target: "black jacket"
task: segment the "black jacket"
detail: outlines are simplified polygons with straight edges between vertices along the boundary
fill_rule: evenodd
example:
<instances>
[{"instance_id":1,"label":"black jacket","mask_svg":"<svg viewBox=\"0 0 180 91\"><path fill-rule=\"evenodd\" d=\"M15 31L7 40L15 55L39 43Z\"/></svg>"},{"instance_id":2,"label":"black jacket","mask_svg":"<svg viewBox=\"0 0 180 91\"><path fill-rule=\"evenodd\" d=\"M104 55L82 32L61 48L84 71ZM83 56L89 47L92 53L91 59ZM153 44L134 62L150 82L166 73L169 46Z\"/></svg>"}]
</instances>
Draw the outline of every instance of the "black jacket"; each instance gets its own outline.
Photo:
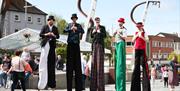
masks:
<instances>
[{"instance_id":1,"label":"black jacket","mask_svg":"<svg viewBox=\"0 0 180 91\"><path fill-rule=\"evenodd\" d=\"M49 27L50 26L47 25L43 26L39 35L41 38L41 47L44 47L46 44L48 40L50 42L50 46L56 47L56 39L60 38L59 37L58 28L55 26L52 27L52 31L50 31ZM56 36L56 37L49 36L45 36L46 32L47 34L49 32L53 32Z\"/></svg>"}]
</instances>

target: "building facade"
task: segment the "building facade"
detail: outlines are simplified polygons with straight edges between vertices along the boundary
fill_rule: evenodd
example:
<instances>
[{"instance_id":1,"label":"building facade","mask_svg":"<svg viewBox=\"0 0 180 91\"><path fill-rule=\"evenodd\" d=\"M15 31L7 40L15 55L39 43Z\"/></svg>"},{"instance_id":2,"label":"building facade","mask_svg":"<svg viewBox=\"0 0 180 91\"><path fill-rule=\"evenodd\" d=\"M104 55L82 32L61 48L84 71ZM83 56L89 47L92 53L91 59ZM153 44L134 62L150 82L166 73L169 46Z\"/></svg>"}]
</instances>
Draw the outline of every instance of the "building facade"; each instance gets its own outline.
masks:
<instances>
[{"instance_id":1,"label":"building facade","mask_svg":"<svg viewBox=\"0 0 180 91\"><path fill-rule=\"evenodd\" d=\"M173 40L169 38L161 36L155 35L157 36L149 36L149 43L150 51L149 55L150 53L149 59L153 60L154 61L159 61L160 64L161 62L162 61L166 61L170 53L172 53L174 51L173 44Z\"/></svg>"},{"instance_id":2,"label":"building facade","mask_svg":"<svg viewBox=\"0 0 180 91\"><path fill-rule=\"evenodd\" d=\"M159 36L160 36L172 39L173 40L173 44L174 52L178 54L180 54L180 34L176 33L172 34L166 33L162 33L162 32L156 35Z\"/></svg>"},{"instance_id":3,"label":"building facade","mask_svg":"<svg viewBox=\"0 0 180 91\"><path fill-rule=\"evenodd\" d=\"M26 2L24 1L26 0L12 0L9 9L8 7L8 11L6 13L4 24L3 31L2 33L3 37L16 32L19 30L23 29L28 27L29 28L40 30L42 27L42 26L46 24L46 16L47 14L42 11L31 4L27 2L27 7L28 5L27 12L25 12L25 8L24 7Z\"/></svg>"}]
</instances>

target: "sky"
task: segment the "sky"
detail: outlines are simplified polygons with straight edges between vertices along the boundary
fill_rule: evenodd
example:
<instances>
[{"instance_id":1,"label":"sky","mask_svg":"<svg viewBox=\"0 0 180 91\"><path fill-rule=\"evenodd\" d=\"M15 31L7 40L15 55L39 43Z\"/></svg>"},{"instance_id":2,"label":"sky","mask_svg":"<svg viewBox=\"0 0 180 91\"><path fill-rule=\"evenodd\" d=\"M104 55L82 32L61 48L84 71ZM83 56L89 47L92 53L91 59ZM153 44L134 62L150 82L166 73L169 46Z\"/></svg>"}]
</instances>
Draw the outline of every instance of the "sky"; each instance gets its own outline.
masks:
<instances>
[{"instance_id":1,"label":"sky","mask_svg":"<svg viewBox=\"0 0 180 91\"><path fill-rule=\"evenodd\" d=\"M180 0L160 0L161 4L160 9L159 7L151 4L148 9L148 11L145 24L145 30L148 34L149 35L155 35L159 33L160 32L173 33L175 32L180 33ZM132 9L135 5L144 1L145 0L97 0L97 3L95 16L97 16L101 18L101 24L105 26L107 31L111 34L118 28L118 23L117 21L120 17L125 18L125 25L124 25L127 29L127 34L129 35L133 35L136 30L135 26L132 22L130 18L130 13ZM55 14L61 17L67 21L67 22L71 22L70 16L71 18L72 13L77 13L78 17L78 22L81 23L86 22L86 18L78 11L77 4L77 0L26 0L48 14ZM142 19L144 12L145 5L141 5L141 6L135 9L134 16L136 21L142 21ZM82 9L86 12L88 13L91 5L91 0L82 0Z\"/></svg>"}]
</instances>

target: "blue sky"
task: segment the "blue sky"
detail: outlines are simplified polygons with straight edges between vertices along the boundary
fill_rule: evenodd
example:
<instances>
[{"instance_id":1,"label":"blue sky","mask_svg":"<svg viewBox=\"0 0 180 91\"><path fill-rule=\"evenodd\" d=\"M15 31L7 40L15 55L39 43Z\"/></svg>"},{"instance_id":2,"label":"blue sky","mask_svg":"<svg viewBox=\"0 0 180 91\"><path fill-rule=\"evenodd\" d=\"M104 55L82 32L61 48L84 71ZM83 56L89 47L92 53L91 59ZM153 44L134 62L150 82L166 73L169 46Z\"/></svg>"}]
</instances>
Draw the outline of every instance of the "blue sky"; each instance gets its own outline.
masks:
<instances>
[{"instance_id":1,"label":"blue sky","mask_svg":"<svg viewBox=\"0 0 180 91\"><path fill-rule=\"evenodd\" d=\"M159 8L156 6L150 5L147 16L145 24L145 30L146 30L148 34L153 35L162 32L172 33L176 32L180 33L180 0L160 0L161 2L161 7ZM101 24L106 26L106 28L109 33L112 33L118 26L117 20L121 17L125 18L125 26L127 30L128 35L133 35L136 30L135 25L131 22L130 18L130 14L131 10L135 4L142 2L144 0L97 0L96 15L94 16L99 16L101 19ZM69 22L71 22L70 18L72 13L77 13L78 17L79 17L78 22L86 22L86 18L78 11L77 4L77 0L26 0L28 1L45 12L49 14L52 13L62 17L63 18ZM143 6L138 7L135 12L134 15L136 20L138 21L142 21L144 10L145 5L141 5ZM89 9L91 4L91 0L82 0L82 7L84 11L88 12Z\"/></svg>"}]
</instances>

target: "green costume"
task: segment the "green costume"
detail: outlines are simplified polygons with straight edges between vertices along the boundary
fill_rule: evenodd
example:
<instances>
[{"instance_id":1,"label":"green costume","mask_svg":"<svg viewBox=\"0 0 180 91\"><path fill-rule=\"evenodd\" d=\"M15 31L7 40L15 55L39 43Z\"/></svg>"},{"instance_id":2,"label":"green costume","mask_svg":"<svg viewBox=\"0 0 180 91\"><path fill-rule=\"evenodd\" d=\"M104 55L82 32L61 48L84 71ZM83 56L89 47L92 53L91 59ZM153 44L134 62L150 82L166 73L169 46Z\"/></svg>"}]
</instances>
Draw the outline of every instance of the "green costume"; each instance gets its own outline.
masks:
<instances>
[{"instance_id":1,"label":"green costume","mask_svg":"<svg viewBox=\"0 0 180 91\"><path fill-rule=\"evenodd\" d=\"M115 77L116 81L115 79L116 87L116 91L126 91L126 49L125 45L126 45L124 38L123 40L122 37L125 37L125 33L124 29L118 29L115 34L115 42L116 40L115 49Z\"/></svg>"}]
</instances>

